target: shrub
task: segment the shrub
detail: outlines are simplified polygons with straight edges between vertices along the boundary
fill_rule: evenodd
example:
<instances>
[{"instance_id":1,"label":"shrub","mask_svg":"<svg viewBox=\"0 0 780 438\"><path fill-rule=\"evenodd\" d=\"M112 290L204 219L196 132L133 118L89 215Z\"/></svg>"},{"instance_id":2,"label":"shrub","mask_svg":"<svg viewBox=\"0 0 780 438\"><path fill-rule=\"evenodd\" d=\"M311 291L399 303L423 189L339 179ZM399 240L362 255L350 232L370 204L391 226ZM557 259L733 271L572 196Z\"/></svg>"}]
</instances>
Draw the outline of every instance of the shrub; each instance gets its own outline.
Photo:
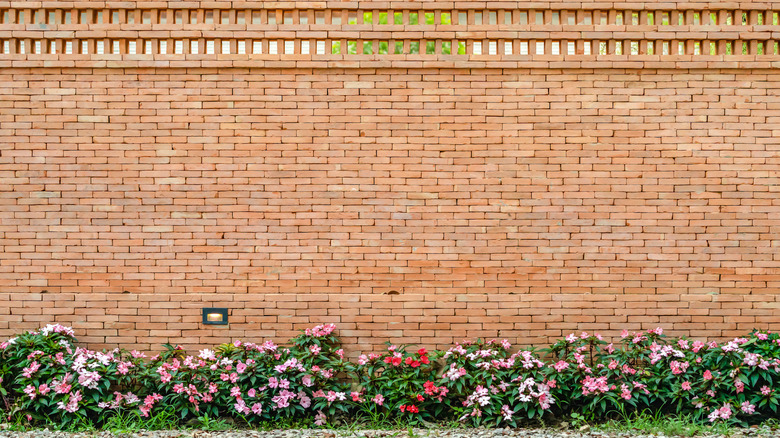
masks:
<instances>
[{"instance_id":1,"label":"shrub","mask_svg":"<svg viewBox=\"0 0 780 438\"><path fill-rule=\"evenodd\" d=\"M424 348L411 353L407 351L408 346L389 345L386 351L381 354L360 355L356 365L349 368L357 390L352 392L352 400L371 413L383 413L390 418L401 418L412 424L424 421L432 421L442 416L444 407L440 402L446 394L446 388L439 388L433 384L435 365Z\"/></svg>"},{"instance_id":2,"label":"shrub","mask_svg":"<svg viewBox=\"0 0 780 438\"><path fill-rule=\"evenodd\" d=\"M513 351L506 340L464 342L442 352L391 345L384 352L361 355L355 363L346 361L332 323L307 329L285 346L236 341L190 355L178 346L167 345L162 353L149 358L137 351L116 350L99 352L77 347L72 329L54 324L0 343L0 388L5 416L33 424L53 424L67 428L85 424L114 425L145 419L152 428L163 417L165 426L184 421L231 417L246 424L308 422L320 425L365 413L412 424L453 419L474 426L515 426L547 416L570 416L577 413L596 420L647 412L687 416L704 423L750 424L777 417L779 400L775 385L780 379L780 335L761 331L723 343L667 338L660 328L632 334L624 331L618 344L609 344L597 334L570 335L544 350L544 360L533 350Z\"/></svg>"}]
</instances>

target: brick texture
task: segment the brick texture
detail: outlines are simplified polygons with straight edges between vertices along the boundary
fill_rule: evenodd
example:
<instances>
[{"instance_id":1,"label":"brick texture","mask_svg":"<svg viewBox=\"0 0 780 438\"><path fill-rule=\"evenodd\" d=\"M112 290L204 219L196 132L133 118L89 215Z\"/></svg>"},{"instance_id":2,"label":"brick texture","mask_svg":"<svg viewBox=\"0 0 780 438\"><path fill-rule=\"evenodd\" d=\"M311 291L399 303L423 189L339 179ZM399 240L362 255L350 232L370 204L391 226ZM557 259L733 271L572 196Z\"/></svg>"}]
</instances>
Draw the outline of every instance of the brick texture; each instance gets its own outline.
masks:
<instances>
[{"instance_id":1,"label":"brick texture","mask_svg":"<svg viewBox=\"0 0 780 438\"><path fill-rule=\"evenodd\" d=\"M443 348L466 337L505 337L522 344L540 344L573 331L600 331L606 335L660 325L677 336L730 337L757 328L780 329L780 74L757 56L701 63L694 55L633 62L630 56L583 57L580 61L523 59L493 61L470 55L463 60L399 55L387 61L342 55L291 62L284 57L208 66L208 59L158 62L89 60L56 67L34 56L4 55L0 65L0 337L55 321L75 327L79 338L94 348L121 346L149 350L169 341L193 348L236 339L288 338L312 323L335 322L351 353L379 347L386 340ZM230 307L230 326L202 326L201 307Z\"/></svg>"}]
</instances>

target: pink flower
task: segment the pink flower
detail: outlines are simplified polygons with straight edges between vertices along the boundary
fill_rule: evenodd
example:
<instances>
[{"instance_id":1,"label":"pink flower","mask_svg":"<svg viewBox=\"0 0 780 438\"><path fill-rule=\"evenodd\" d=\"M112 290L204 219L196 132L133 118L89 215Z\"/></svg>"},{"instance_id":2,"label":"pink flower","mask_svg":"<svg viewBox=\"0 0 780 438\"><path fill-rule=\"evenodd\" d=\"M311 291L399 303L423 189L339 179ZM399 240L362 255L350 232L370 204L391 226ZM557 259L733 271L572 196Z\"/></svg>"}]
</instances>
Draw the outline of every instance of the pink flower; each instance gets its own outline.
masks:
<instances>
[{"instance_id":1,"label":"pink flower","mask_svg":"<svg viewBox=\"0 0 780 438\"><path fill-rule=\"evenodd\" d=\"M744 383L740 380L736 380L734 384L735 388L735 392L738 394L744 391Z\"/></svg>"},{"instance_id":2,"label":"pink flower","mask_svg":"<svg viewBox=\"0 0 780 438\"><path fill-rule=\"evenodd\" d=\"M565 361L561 360L559 361L553 365L553 367L556 371L560 372L564 370L569 368L569 363Z\"/></svg>"},{"instance_id":3,"label":"pink flower","mask_svg":"<svg viewBox=\"0 0 780 438\"><path fill-rule=\"evenodd\" d=\"M706 370L704 373L703 378L704 376L704 380L708 381L713 379L713 376L710 370Z\"/></svg>"},{"instance_id":4,"label":"pink flower","mask_svg":"<svg viewBox=\"0 0 780 438\"><path fill-rule=\"evenodd\" d=\"M311 387L313 383L312 382L312 376L310 375L304 375L302 378L302 384L307 387Z\"/></svg>"},{"instance_id":5,"label":"pink flower","mask_svg":"<svg viewBox=\"0 0 780 438\"><path fill-rule=\"evenodd\" d=\"M741 411L746 414L753 414L755 411L755 405L752 405L750 402L746 401L742 403L741 407Z\"/></svg>"},{"instance_id":6,"label":"pink flower","mask_svg":"<svg viewBox=\"0 0 780 438\"><path fill-rule=\"evenodd\" d=\"M259 403L259 402L252 405L251 409L254 414L259 415L262 413L262 403Z\"/></svg>"},{"instance_id":7,"label":"pink flower","mask_svg":"<svg viewBox=\"0 0 780 438\"><path fill-rule=\"evenodd\" d=\"M29 396L31 400L33 400L37 397L36 388L32 385L27 385L23 392Z\"/></svg>"},{"instance_id":8,"label":"pink flower","mask_svg":"<svg viewBox=\"0 0 780 438\"><path fill-rule=\"evenodd\" d=\"M621 397L626 400L631 400L632 396L631 392L631 388L627 385L622 383L621 388Z\"/></svg>"},{"instance_id":9,"label":"pink flower","mask_svg":"<svg viewBox=\"0 0 780 438\"><path fill-rule=\"evenodd\" d=\"M372 401L376 404L380 406L382 406L384 401L384 398L382 394L377 394L373 399Z\"/></svg>"},{"instance_id":10,"label":"pink flower","mask_svg":"<svg viewBox=\"0 0 780 438\"><path fill-rule=\"evenodd\" d=\"M501 411L501 413L505 421L507 421L511 420L512 416L515 412L510 409L508 405L503 405Z\"/></svg>"},{"instance_id":11,"label":"pink flower","mask_svg":"<svg viewBox=\"0 0 780 438\"><path fill-rule=\"evenodd\" d=\"M626 338L629 336L629 333L627 329L623 329L621 333L621 338L625 339Z\"/></svg>"},{"instance_id":12,"label":"pink flower","mask_svg":"<svg viewBox=\"0 0 780 438\"><path fill-rule=\"evenodd\" d=\"M760 390L763 396L764 395L770 395L772 391L767 385L763 386L762 387Z\"/></svg>"},{"instance_id":13,"label":"pink flower","mask_svg":"<svg viewBox=\"0 0 780 438\"><path fill-rule=\"evenodd\" d=\"M681 388L686 391L690 391L691 390L691 386L690 382L686 381L682 383Z\"/></svg>"},{"instance_id":14,"label":"pink flower","mask_svg":"<svg viewBox=\"0 0 780 438\"><path fill-rule=\"evenodd\" d=\"M324 426L326 423L327 418L323 412L322 411L318 411L317 415L315 417L315 425L320 426Z\"/></svg>"},{"instance_id":15,"label":"pink flower","mask_svg":"<svg viewBox=\"0 0 780 438\"><path fill-rule=\"evenodd\" d=\"M29 366L29 367L24 367L22 375L27 378L31 378L33 374L34 374L40 369L40 365L37 361L33 361Z\"/></svg>"},{"instance_id":16,"label":"pink flower","mask_svg":"<svg viewBox=\"0 0 780 438\"><path fill-rule=\"evenodd\" d=\"M237 400L235 404L234 403L234 408L238 413L243 414L247 414L251 411L250 410L246 405L244 401L240 398L235 399Z\"/></svg>"},{"instance_id":17,"label":"pink flower","mask_svg":"<svg viewBox=\"0 0 780 438\"><path fill-rule=\"evenodd\" d=\"M299 403L302 408L307 409L311 406L311 398L306 395L303 391L302 391L298 393Z\"/></svg>"},{"instance_id":18,"label":"pink flower","mask_svg":"<svg viewBox=\"0 0 780 438\"><path fill-rule=\"evenodd\" d=\"M241 395L241 391L239 387L235 386L233 387L232 387L230 391L230 395L233 397L240 397Z\"/></svg>"},{"instance_id":19,"label":"pink flower","mask_svg":"<svg viewBox=\"0 0 780 438\"><path fill-rule=\"evenodd\" d=\"M685 362L671 361L670 363L670 367L673 374L677 375L685 373L685 372L689 366L689 362Z\"/></svg>"},{"instance_id":20,"label":"pink flower","mask_svg":"<svg viewBox=\"0 0 780 438\"><path fill-rule=\"evenodd\" d=\"M134 365L130 362L121 362L117 364L117 373L122 375L126 375L129 371L129 369L134 367Z\"/></svg>"},{"instance_id":21,"label":"pink flower","mask_svg":"<svg viewBox=\"0 0 780 438\"><path fill-rule=\"evenodd\" d=\"M321 353L321 348L317 345L311 345L309 348L310 352L314 355L319 355L320 351Z\"/></svg>"},{"instance_id":22,"label":"pink flower","mask_svg":"<svg viewBox=\"0 0 780 438\"><path fill-rule=\"evenodd\" d=\"M254 388L250 388L252 389L249 389L247 394L250 398L254 398L256 394L256 390Z\"/></svg>"},{"instance_id":23,"label":"pink flower","mask_svg":"<svg viewBox=\"0 0 780 438\"><path fill-rule=\"evenodd\" d=\"M246 370L247 366L246 364L239 362L237 366L236 367L236 371L238 374L242 374Z\"/></svg>"}]
</instances>

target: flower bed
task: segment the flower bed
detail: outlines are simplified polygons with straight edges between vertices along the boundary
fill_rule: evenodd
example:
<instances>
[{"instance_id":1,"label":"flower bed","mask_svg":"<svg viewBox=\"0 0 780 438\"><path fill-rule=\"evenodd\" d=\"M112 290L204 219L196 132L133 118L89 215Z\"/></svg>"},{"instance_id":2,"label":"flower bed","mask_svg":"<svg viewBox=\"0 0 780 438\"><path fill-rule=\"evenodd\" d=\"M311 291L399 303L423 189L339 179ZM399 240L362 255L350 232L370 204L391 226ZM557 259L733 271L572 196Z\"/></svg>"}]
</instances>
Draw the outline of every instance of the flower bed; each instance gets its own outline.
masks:
<instances>
[{"instance_id":1,"label":"flower bed","mask_svg":"<svg viewBox=\"0 0 780 438\"><path fill-rule=\"evenodd\" d=\"M780 339L777 334L758 331L722 344L664 337L661 328L639 333L624 332L618 345L606 343L599 334L570 335L538 353L530 348L513 351L508 341L462 342L443 352L390 345L385 352L361 355L355 363L345 360L332 324L307 329L285 348L269 342L258 344L239 341L189 355L179 347L167 345L165 351L150 358L136 351L114 350L102 353L77 347L71 328L53 324L0 343L0 391L6 416L34 424L51 423L66 425L86 419L99 426L116 416L132 413L147 418L164 411L182 420L199 417L231 417L247 424L301 420L321 426L336 419L364 417L402 420L411 424L455 419L473 426L515 426L544 417L564 417L576 412L597 420L638 410L690 416L704 422L727 422L745 425L776 417L779 403L775 384L780 376Z\"/></svg>"}]
</instances>

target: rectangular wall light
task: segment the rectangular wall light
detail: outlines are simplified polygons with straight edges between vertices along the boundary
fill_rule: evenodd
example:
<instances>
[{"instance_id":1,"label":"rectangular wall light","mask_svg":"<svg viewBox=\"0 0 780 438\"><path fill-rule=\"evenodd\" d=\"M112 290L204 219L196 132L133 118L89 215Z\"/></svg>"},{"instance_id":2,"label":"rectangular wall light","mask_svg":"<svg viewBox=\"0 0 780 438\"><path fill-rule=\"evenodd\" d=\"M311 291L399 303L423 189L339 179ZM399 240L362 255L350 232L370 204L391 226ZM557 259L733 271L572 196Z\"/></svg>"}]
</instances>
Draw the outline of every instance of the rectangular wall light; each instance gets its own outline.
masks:
<instances>
[{"instance_id":1,"label":"rectangular wall light","mask_svg":"<svg viewBox=\"0 0 780 438\"><path fill-rule=\"evenodd\" d=\"M203 324L210 325L228 325L228 308L203 308Z\"/></svg>"}]
</instances>

